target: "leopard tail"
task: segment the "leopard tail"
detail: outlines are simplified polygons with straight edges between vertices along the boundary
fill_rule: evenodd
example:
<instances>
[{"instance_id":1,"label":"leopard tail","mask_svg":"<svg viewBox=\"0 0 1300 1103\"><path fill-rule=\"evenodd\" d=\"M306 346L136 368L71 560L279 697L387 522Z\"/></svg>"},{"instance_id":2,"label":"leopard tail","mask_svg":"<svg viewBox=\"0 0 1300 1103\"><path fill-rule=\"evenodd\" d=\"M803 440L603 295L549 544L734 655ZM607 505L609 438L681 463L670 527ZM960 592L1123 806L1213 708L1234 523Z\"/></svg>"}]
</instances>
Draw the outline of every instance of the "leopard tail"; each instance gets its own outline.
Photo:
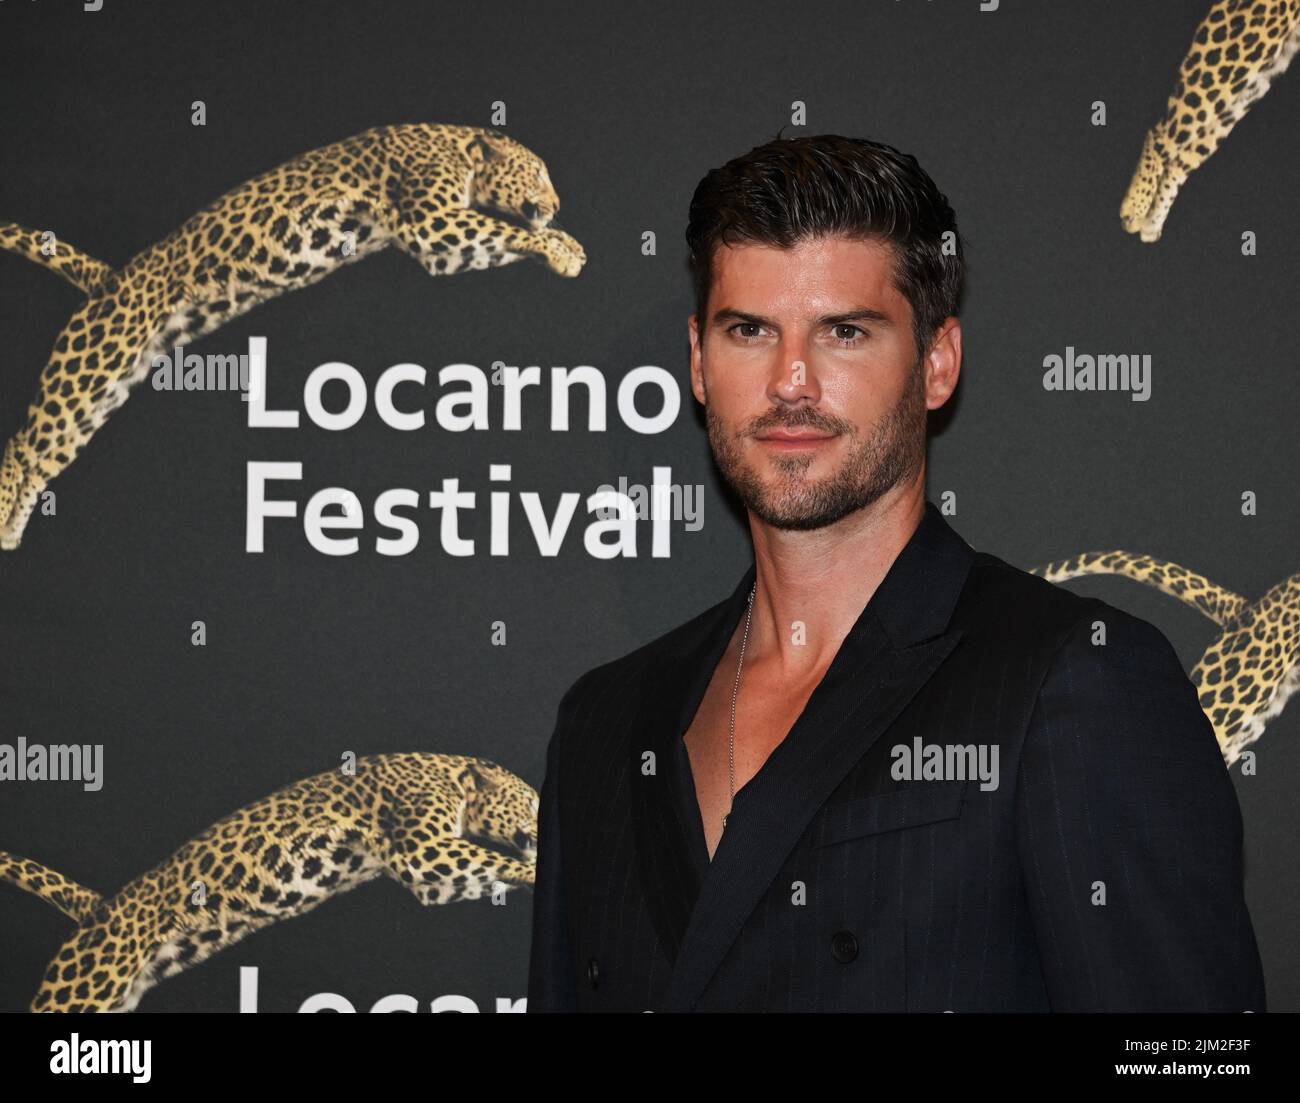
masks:
<instances>
[{"instance_id":1,"label":"leopard tail","mask_svg":"<svg viewBox=\"0 0 1300 1103\"><path fill-rule=\"evenodd\" d=\"M1087 575L1117 575L1152 586L1194 608L1219 625L1225 625L1239 614L1247 603L1246 598L1212 582L1204 577L1177 564L1145 555L1116 550L1104 552L1090 552L1030 569L1029 573L1043 577L1055 583Z\"/></svg>"},{"instance_id":2,"label":"leopard tail","mask_svg":"<svg viewBox=\"0 0 1300 1103\"><path fill-rule=\"evenodd\" d=\"M45 900L79 923L91 916L102 900L102 896L37 862L0 850L0 882L7 882Z\"/></svg>"},{"instance_id":3,"label":"leopard tail","mask_svg":"<svg viewBox=\"0 0 1300 1103\"><path fill-rule=\"evenodd\" d=\"M33 230L14 223L0 221L0 248L16 253L55 272L88 295L95 295L103 290L115 274L111 266L84 253L56 237L52 231Z\"/></svg>"}]
</instances>

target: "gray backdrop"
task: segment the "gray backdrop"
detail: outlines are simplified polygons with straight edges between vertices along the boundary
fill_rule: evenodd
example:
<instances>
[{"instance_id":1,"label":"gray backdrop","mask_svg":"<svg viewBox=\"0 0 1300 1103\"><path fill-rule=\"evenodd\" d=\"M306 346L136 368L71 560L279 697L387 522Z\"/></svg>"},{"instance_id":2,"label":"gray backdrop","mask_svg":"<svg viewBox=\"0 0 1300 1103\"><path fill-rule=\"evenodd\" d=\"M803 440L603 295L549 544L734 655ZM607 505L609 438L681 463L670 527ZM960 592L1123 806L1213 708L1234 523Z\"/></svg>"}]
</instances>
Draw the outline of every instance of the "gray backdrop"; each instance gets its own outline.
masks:
<instances>
[{"instance_id":1,"label":"gray backdrop","mask_svg":"<svg viewBox=\"0 0 1300 1103\"><path fill-rule=\"evenodd\" d=\"M1290 199L1299 162L1300 76L1284 77L1184 189L1156 246L1123 233L1117 214L1147 127L1159 116L1206 0L1002 4L983 14L977 0L775 4L175 3L106 0L103 10L12 0L1 5L0 217L44 229L115 265L157 240L218 194L293 156L379 124L419 121L488 125L493 101L507 104L506 132L545 157L564 204L559 218L591 259L572 282L531 264L437 280L392 250L261 307L201 342L194 352L243 352L251 335L269 340L271 403L299 408L303 379L322 362L346 360L371 380L395 362L597 366L611 383L643 363L666 367L681 384L683 411L667 433L637 435L611 409L607 433L588 433L581 401L568 434L549 431L545 389L531 391L520 433L501 430L497 395L489 433L394 432L372 413L350 432L251 430L235 395L136 391L56 483L57 518L34 517L19 551L0 555L0 741L104 743L105 787L91 794L72 783L0 783L0 848L30 856L98 890L113 890L237 807L337 763L341 752L440 751L495 759L537 785L560 694L586 669L631 650L726 596L749 562L747 530L723 498L688 383L686 323L691 307L682 240L688 198L703 172L777 134L836 132L879 139L916 155L955 206L970 258L962 387L931 443L930 497L956 493L954 525L971 544L1024 567L1089 550L1123 548L1175 561L1253 599L1298 568L1292 277L1300 232ZM467 995L484 1012L524 995L531 897L427 910L387 879L257 935L148 994L142 1011L237 1010L240 966L258 967L260 1010L295 1010L313 993L338 992L363 1011L384 994ZM359 555L331 559L310 548L296 522L271 522L264 555L244 552L245 466L252 459L302 462L298 502L329 484L354 489L365 507L387 486L430 491L452 476L479 496L472 558L443 553L434 512L420 510L421 546L403 558L377 556L368 519ZM652 559L645 525L638 558L599 562L584 551L576 522L557 558L539 556L515 507L509 557L487 555L488 464L513 464L512 491L537 490L550 514L561 492L650 479L654 464L706 489L702 530L673 529L671 558ZM1299 1008L1294 791L1300 772L1294 705L1257 742L1258 776L1233 775L1246 820L1248 891L1274 1010ZM73 288L21 258L0 253L0 438L19 428L55 336L80 299ZM38 899L0 887L0 1009L23 1010L72 923ZM1152 354L1153 397L1043 391L1043 357L1077 350ZM1216 629L1195 611L1134 582L1103 578L1068 583L1157 623L1191 668ZM1242 231L1259 233L1259 256L1240 256ZM1258 493L1259 516L1241 517L1242 491ZM409 401L432 417L438 386ZM794 100L807 103L807 126L788 126ZM207 623L207 647L190 646L192 621ZM491 647L492 622L508 624L508 646ZM207 126L191 126L191 101L207 103ZM1107 104L1109 126L1090 124L1096 100ZM658 255L642 255L644 231L657 233Z\"/></svg>"}]
</instances>

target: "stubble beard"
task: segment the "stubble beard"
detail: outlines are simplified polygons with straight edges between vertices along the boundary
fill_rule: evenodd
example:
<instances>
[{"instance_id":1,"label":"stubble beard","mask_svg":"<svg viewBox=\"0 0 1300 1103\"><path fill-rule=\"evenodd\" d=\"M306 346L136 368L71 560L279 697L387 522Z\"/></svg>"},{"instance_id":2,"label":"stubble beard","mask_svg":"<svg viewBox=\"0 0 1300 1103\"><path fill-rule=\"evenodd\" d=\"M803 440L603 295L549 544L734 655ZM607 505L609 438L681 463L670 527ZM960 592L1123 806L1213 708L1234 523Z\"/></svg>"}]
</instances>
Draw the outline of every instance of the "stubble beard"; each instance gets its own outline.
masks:
<instances>
[{"instance_id":1,"label":"stubble beard","mask_svg":"<svg viewBox=\"0 0 1300 1103\"><path fill-rule=\"evenodd\" d=\"M815 454L774 454L762 461L775 473L765 479L744 459L740 443L742 434L729 433L706 401L706 412L710 445L723 479L749 511L772 528L809 531L830 525L870 505L894 487L914 477L924 464L926 436L926 409L922 361L917 361L900 401L882 417L869 437L856 443L857 428L838 419L830 419L812 407L801 407L783 414L775 410L753 423L743 436L750 436L779 427L810 427L849 435L849 453L835 473L811 483L803 475L816 458Z\"/></svg>"}]
</instances>

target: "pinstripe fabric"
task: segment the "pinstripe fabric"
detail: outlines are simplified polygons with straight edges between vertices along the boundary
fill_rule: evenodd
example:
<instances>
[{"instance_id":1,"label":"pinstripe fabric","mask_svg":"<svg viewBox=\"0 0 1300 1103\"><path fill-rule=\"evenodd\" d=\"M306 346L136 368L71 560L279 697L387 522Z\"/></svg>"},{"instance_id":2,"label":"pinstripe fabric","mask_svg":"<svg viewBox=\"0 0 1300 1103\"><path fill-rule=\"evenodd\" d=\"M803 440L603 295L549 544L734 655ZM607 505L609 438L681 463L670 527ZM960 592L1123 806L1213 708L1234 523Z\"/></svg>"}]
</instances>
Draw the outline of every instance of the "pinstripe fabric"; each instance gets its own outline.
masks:
<instances>
[{"instance_id":1,"label":"pinstripe fabric","mask_svg":"<svg viewBox=\"0 0 1300 1103\"><path fill-rule=\"evenodd\" d=\"M1156 628L1097 599L1081 597L970 549L929 502L923 520L871 598L790 733L736 797L727 832L709 863L681 740L744 609L752 565L729 598L652 643L580 677L560 703L542 791L528 1002L529 1011L831 1011L1264 1010L1263 976L1242 888L1242 824L1236 798L1208 722L1170 644ZM1000 784L986 791L976 779L894 780L892 748L928 744L997 746Z\"/></svg>"},{"instance_id":2,"label":"pinstripe fabric","mask_svg":"<svg viewBox=\"0 0 1300 1103\"><path fill-rule=\"evenodd\" d=\"M674 787L683 833L686 839L687 855L697 878L703 880L710 860L700 815L692 768L683 732L673 743L673 763L675 771Z\"/></svg>"}]
</instances>

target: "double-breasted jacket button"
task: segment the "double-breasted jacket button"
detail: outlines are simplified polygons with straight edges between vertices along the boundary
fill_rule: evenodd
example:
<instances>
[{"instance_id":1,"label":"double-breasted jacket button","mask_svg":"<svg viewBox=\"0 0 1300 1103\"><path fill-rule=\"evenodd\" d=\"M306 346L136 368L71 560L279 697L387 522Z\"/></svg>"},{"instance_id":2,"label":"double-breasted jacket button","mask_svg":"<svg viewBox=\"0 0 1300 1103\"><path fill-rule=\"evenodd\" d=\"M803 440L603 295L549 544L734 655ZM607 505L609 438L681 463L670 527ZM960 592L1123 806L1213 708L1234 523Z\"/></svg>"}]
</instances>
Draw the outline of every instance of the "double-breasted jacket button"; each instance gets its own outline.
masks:
<instances>
[{"instance_id":1,"label":"double-breasted jacket button","mask_svg":"<svg viewBox=\"0 0 1300 1103\"><path fill-rule=\"evenodd\" d=\"M845 930L834 933L831 939L831 949L833 958L840 963L849 963L857 957L858 951L857 941L852 932Z\"/></svg>"},{"instance_id":2,"label":"double-breasted jacket button","mask_svg":"<svg viewBox=\"0 0 1300 1103\"><path fill-rule=\"evenodd\" d=\"M599 975L598 961L594 957L589 959L587 967L587 975L591 988L595 989L598 985Z\"/></svg>"}]
</instances>

